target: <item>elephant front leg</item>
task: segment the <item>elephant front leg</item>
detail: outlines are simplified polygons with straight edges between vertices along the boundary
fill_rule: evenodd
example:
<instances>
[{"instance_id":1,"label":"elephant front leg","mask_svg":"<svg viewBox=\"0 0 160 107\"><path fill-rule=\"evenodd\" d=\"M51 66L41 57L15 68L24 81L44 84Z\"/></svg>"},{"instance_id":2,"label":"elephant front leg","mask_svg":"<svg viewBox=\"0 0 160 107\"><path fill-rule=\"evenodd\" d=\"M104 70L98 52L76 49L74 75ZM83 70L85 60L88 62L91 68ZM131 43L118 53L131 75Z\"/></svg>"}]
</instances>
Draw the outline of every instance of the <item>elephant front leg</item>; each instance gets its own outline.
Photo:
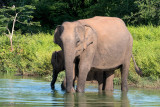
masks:
<instances>
[{"instance_id":1,"label":"elephant front leg","mask_svg":"<svg viewBox=\"0 0 160 107\"><path fill-rule=\"evenodd\" d=\"M91 69L85 65L81 66L79 69L79 73L78 80L77 87L76 91L79 92L84 92L86 79L89 71Z\"/></svg>"},{"instance_id":2,"label":"elephant front leg","mask_svg":"<svg viewBox=\"0 0 160 107\"><path fill-rule=\"evenodd\" d=\"M90 71L93 59L94 55L89 52L93 52L92 51L88 52L87 51L85 52L81 55L79 65L79 69L78 80L77 87L76 91L79 92L84 92L86 79L87 79L88 72Z\"/></svg>"},{"instance_id":3,"label":"elephant front leg","mask_svg":"<svg viewBox=\"0 0 160 107\"><path fill-rule=\"evenodd\" d=\"M51 84L51 89L54 90L55 86L55 84L58 74L56 70L53 70L52 80L50 86Z\"/></svg>"}]
</instances>

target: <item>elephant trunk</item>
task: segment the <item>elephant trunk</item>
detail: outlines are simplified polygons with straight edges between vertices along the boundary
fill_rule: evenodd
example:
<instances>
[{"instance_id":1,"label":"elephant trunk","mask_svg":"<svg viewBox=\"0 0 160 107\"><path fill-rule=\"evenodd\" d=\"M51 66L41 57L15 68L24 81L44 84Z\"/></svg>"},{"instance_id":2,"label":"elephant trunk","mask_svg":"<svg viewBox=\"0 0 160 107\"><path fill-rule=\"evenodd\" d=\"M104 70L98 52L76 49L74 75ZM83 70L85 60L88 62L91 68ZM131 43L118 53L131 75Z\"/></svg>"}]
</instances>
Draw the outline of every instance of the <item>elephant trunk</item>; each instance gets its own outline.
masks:
<instances>
[{"instance_id":1,"label":"elephant trunk","mask_svg":"<svg viewBox=\"0 0 160 107\"><path fill-rule=\"evenodd\" d=\"M73 44L70 40L69 42L63 42L67 44L64 44L64 52L65 66L66 80L66 92L71 93L71 92L75 92L74 88L73 87L74 72L75 64L74 60L75 58L75 51L74 42Z\"/></svg>"},{"instance_id":2,"label":"elephant trunk","mask_svg":"<svg viewBox=\"0 0 160 107\"><path fill-rule=\"evenodd\" d=\"M135 60L133 56L133 54L131 55L132 57L132 59L134 63L135 71L136 71L138 75L142 76L143 74L141 70L137 65Z\"/></svg>"},{"instance_id":3,"label":"elephant trunk","mask_svg":"<svg viewBox=\"0 0 160 107\"><path fill-rule=\"evenodd\" d=\"M57 79L58 74L54 69L53 72L51 84L51 89L54 89L55 87L55 83Z\"/></svg>"}]
</instances>

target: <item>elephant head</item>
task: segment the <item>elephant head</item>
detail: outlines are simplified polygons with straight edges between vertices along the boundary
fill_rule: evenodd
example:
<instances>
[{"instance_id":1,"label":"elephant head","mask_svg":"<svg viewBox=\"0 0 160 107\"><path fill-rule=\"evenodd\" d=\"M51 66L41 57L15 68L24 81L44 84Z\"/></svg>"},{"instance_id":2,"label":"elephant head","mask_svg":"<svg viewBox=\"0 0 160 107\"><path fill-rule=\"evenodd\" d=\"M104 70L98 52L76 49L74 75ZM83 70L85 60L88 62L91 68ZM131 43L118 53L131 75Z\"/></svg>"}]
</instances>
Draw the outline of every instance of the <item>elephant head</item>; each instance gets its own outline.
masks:
<instances>
[{"instance_id":1,"label":"elephant head","mask_svg":"<svg viewBox=\"0 0 160 107\"><path fill-rule=\"evenodd\" d=\"M54 43L58 44L63 50L63 45L61 40L60 37L63 32L64 28L64 27L60 25L59 24L55 30L54 39Z\"/></svg>"},{"instance_id":2,"label":"elephant head","mask_svg":"<svg viewBox=\"0 0 160 107\"><path fill-rule=\"evenodd\" d=\"M54 42L57 44L61 47L64 54L65 63L66 75L66 91L69 92L74 92L73 85L74 72L75 64L75 60L78 56L79 58L83 52L87 50L87 46L88 47L92 45L97 43L96 40L97 40L96 37L97 36L93 28L89 26L81 23L78 21L74 21L76 22L64 22L61 26L57 26L56 31L55 29Z\"/></svg>"},{"instance_id":3,"label":"elephant head","mask_svg":"<svg viewBox=\"0 0 160 107\"><path fill-rule=\"evenodd\" d=\"M62 51L57 51L59 52L54 51L56 52L52 53L51 63L53 68L53 72L51 84L51 88L54 89L54 85L56 81L57 77L59 73L60 72L64 70L65 69L64 66L64 57L62 56L64 56Z\"/></svg>"}]
</instances>

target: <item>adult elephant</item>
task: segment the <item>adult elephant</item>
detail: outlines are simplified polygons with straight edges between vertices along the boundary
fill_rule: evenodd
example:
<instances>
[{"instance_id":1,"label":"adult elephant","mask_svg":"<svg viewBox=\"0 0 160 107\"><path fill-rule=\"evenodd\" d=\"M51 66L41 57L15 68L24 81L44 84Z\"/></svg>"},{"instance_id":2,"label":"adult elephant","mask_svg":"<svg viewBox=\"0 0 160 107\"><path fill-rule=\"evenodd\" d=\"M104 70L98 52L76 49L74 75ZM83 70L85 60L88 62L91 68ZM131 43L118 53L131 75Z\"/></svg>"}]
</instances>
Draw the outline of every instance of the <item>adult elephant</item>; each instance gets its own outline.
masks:
<instances>
[{"instance_id":1,"label":"adult elephant","mask_svg":"<svg viewBox=\"0 0 160 107\"><path fill-rule=\"evenodd\" d=\"M66 83L66 92L75 92L73 85L74 72L75 64L75 60L78 59L80 60L78 68L79 70L79 74L77 86L76 92L84 92L85 83L87 76L88 72L92 69L98 70L102 70L106 72L109 71L119 68L121 69L121 90L123 91L127 91L128 89L127 80L130 62L130 59L132 55L132 45L133 41L132 37L127 28L125 24L121 19L113 17L103 17L97 16L92 18L86 19L84 19L72 22L65 22L60 26L56 27L54 38L54 42L60 46L61 47L64 54L65 61ZM136 70L140 75L141 73L137 66L136 67L135 66Z\"/></svg>"},{"instance_id":2,"label":"adult elephant","mask_svg":"<svg viewBox=\"0 0 160 107\"><path fill-rule=\"evenodd\" d=\"M93 70L89 72L86 80L88 81L92 81L94 80L98 81L98 89L99 91L106 90L113 90L113 81L114 75L109 78L108 79L107 76L107 75L111 75L109 74L113 72L109 72L108 74L108 71L106 75L105 73L106 72L100 72ZM58 75L61 71L65 70L64 60L64 56L62 51L56 51L52 53L51 63L53 67L53 72L51 84L51 88L54 89L55 87L55 83ZM73 83L73 87L74 86L74 82L76 78L77 76L78 78L78 68L79 60L76 60L75 67L75 75ZM61 85L61 87L64 91L66 88L66 78L64 78L64 80ZM106 77L107 79L107 84L106 82L105 79L106 81Z\"/></svg>"}]
</instances>

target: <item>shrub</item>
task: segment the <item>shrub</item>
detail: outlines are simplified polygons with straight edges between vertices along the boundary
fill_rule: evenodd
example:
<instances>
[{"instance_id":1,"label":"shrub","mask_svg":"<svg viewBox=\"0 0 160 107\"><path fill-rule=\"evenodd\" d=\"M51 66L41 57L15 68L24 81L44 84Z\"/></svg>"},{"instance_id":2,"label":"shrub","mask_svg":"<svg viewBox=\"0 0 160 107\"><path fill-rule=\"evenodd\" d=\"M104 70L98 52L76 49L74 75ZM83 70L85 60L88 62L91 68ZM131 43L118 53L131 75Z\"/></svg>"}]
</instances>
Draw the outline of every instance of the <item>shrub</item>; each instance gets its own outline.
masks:
<instances>
[{"instance_id":1,"label":"shrub","mask_svg":"<svg viewBox=\"0 0 160 107\"><path fill-rule=\"evenodd\" d=\"M133 44L133 49L132 51L138 65L142 70L144 74L144 76L154 76L155 78L159 78L160 76L160 68L159 70L160 64L160 32L160 26L158 27L153 27L151 24L150 26L146 26L134 27L132 26L128 27L130 32L131 32L133 39L134 39Z\"/></svg>"},{"instance_id":2,"label":"shrub","mask_svg":"<svg viewBox=\"0 0 160 107\"><path fill-rule=\"evenodd\" d=\"M12 53L10 50L10 46L8 38L5 36L1 36L0 39L1 42L0 43L1 48L0 51L0 71L8 72L11 71L17 71L21 73L31 73L38 74L42 75L50 73L50 72L52 68L50 63L52 52L60 49L58 46L53 43L53 36L49 34L45 34L41 33L40 34L32 35L33 36L18 35L14 36L13 40L14 50Z\"/></svg>"}]
</instances>

